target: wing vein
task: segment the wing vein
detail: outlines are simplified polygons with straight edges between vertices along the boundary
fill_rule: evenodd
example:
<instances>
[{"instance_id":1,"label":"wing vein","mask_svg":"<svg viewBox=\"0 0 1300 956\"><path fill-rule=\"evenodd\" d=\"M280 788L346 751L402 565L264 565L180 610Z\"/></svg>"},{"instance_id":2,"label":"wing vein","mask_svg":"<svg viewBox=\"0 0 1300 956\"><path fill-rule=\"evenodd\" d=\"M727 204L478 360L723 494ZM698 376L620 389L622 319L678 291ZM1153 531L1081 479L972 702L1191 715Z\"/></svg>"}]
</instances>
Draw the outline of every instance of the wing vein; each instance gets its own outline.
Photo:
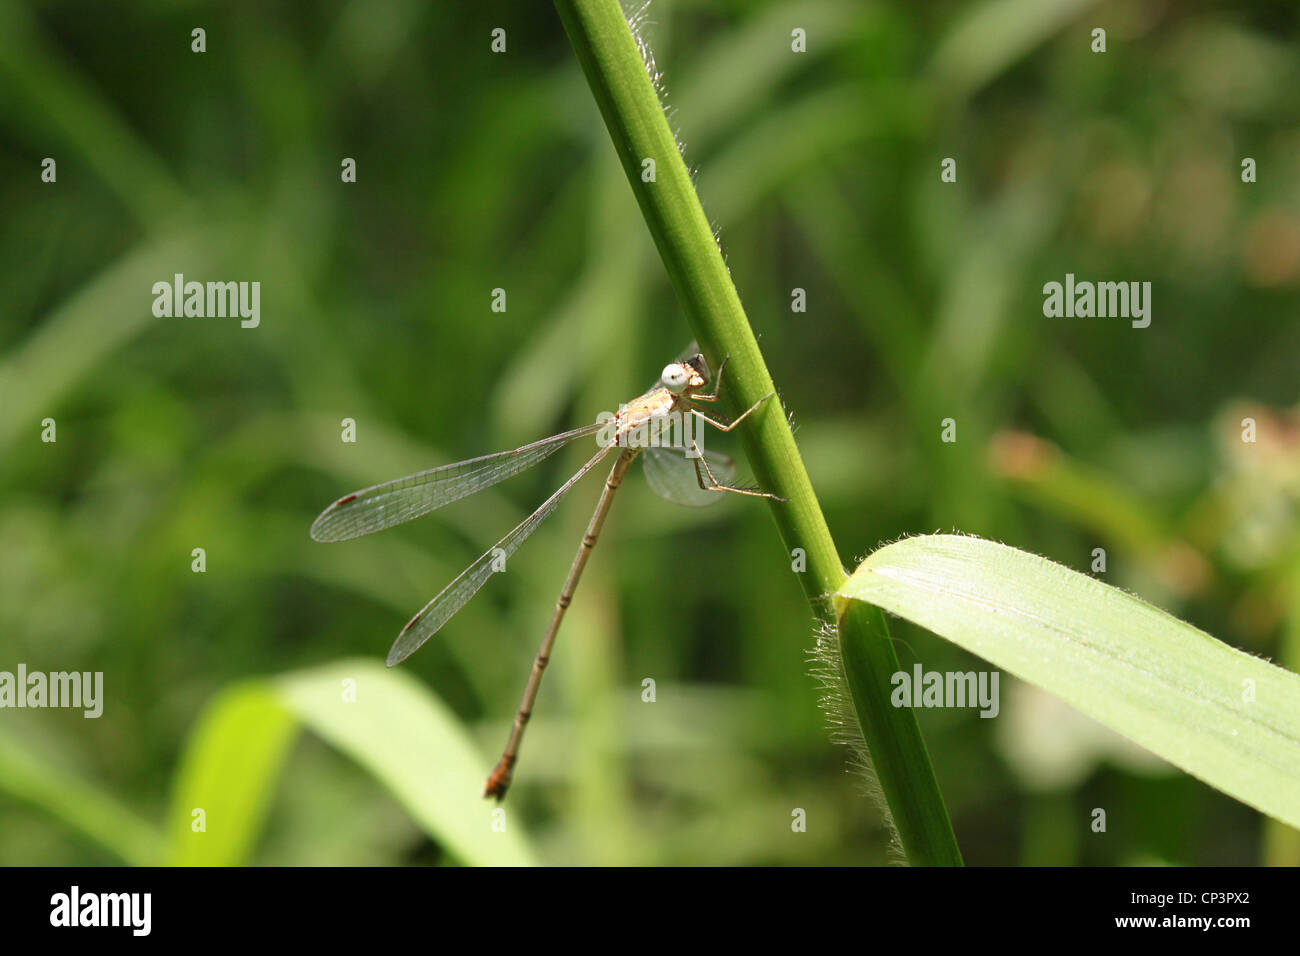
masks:
<instances>
[{"instance_id":1,"label":"wing vein","mask_svg":"<svg viewBox=\"0 0 1300 956\"><path fill-rule=\"evenodd\" d=\"M311 528L311 538L321 542L341 541L376 532L415 519L443 506L501 482L539 463L573 441L593 434L603 426L599 423L593 423L519 448L441 466L357 491L334 502L317 517Z\"/></svg>"},{"instance_id":2,"label":"wing vein","mask_svg":"<svg viewBox=\"0 0 1300 956\"><path fill-rule=\"evenodd\" d=\"M392 666L406 659L428 640L478 592L495 571L495 562L509 557L555 509L568 491L617 446L612 444L603 447L531 515L525 519L466 569L437 595L407 624L394 643L387 657L387 666Z\"/></svg>"}]
</instances>

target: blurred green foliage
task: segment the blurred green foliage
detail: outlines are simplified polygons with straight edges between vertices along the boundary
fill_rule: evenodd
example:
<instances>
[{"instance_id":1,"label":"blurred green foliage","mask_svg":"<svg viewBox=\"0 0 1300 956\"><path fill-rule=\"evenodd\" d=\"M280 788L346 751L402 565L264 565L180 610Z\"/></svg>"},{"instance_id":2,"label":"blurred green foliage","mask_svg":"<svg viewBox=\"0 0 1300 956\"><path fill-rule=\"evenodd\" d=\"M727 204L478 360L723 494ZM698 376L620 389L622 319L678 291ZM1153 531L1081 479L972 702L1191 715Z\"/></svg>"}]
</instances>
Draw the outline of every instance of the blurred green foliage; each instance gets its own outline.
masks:
<instances>
[{"instance_id":1,"label":"blurred green foliage","mask_svg":"<svg viewBox=\"0 0 1300 956\"><path fill-rule=\"evenodd\" d=\"M0 669L104 671L105 716L66 711L0 711L0 864L155 861L212 713L265 678L289 688L349 658L381 659L405 619L557 484L581 452L399 531L327 548L306 537L319 508L354 487L521 443L579 423L642 389L689 337L579 71L549 6L368 1L315 6L44 3L0 7ZM1094 547L1108 549L1107 581L1129 588L1232 644L1296 668L1300 661L1300 420L1296 411L1300 261L1300 14L1285 5L993 1L955 4L656 2L647 28L672 112L846 564L890 538L938 529L977 532L1088 571ZM705 512L673 508L634 478L621 495L565 626L507 807L524 854L551 863L872 863L886 858L879 822L827 736L806 665L812 622L763 506L731 501ZM965 858L969 863L1300 863L1298 836L1194 780L1143 760L1115 736L1079 730L1079 716L1009 679L998 721L960 710L919 714ZM472 845L438 838L438 806L418 814L387 760L445 752L410 738L369 762L320 720L286 741L276 781L273 738L240 807L263 807L265 824L224 858L263 863L479 862ZM455 621L403 667L479 746L484 770L502 742L544 621L596 494L593 478ZM1042 317L1042 285L1065 276L1153 282L1153 325ZM220 319L154 319L150 287L174 275L263 283L259 329ZM966 671L983 665L937 637L898 624L902 664ZM242 734L286 734L269 707L222 718ZM938 441L943 417L958 419L958 443ZM339 182L342 157L357 159L358 183ZM808 53L790 53L791 28L807 30ZM958 159L958 182L940 183L942 158ZM1259 442L1240 442L1241 418L1259 422ZM1097 806L1109 811L1106 835L1087 829ZM507 29L507 53L489 52L492 28ZM1108 29L1108 52L1089 52L1095 26ZM57 159L58 183L40 182L42 158ZM1244 156L1258 161L1259 182L1240 182ZM340 442L341 419L357 420L358 443ZM792 288L807 289L808 312L790 312ZM190 52L192 28L207 29L207 53ZM58 443L39 440L44 417L57 420ZM807 833L791 833L792 809L807 810ZM496 287L508 290L507 312L488 309ZM194 547L206 549L207 572L190 571ZM641 702L643 678L657 681L657 702Z\"/></svg>"}]
</instances>

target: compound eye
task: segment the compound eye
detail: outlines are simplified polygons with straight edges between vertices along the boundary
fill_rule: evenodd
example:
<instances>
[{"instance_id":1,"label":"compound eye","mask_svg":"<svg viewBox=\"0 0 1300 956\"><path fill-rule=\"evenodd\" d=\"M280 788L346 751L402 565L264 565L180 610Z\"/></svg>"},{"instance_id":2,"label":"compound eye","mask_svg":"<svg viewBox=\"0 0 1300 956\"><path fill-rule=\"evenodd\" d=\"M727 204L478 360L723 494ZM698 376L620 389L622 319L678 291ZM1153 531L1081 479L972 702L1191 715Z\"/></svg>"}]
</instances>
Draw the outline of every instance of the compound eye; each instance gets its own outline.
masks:
<instances>
[{"instance_id":1,"label":"compound eye","mask_svg":"<svg viewBox=\"0 0 1300 956\"><path fill-rule=\"evenodd\" d=\"M681 392L686 386L689 380L688 371L683 365L674 363L667 366L663 369L661 379L665 387L675 394Z\"/></svg>"}]
</instances>

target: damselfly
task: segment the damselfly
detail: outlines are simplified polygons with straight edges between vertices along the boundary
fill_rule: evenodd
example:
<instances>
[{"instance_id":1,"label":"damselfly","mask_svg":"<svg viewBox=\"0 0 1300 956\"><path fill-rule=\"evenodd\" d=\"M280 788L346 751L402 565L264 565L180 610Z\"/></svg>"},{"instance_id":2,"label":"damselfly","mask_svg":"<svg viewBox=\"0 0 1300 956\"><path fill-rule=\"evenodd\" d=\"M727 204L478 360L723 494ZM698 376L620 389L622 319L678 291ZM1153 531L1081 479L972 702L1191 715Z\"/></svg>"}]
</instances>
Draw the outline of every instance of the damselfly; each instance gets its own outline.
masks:
<instances>
[{"instance_id":1,"label":"damselfly","mask_svg":"<svg viewBox=\"0 0 1300 956\"><path fill-rule=\"evenodd\" d=\"M509 785L520 745L560 625L617 490L634 458L645 450L645 471L651 487L664 498L684 504L706 504L725 492L784 501L771 493L733 486L734 472L729 459L702 449L696 436L699 422L729 432L773 395L769 393L731 422L703 413L696 404L717 401L726 360L719 368L712 393L704 393L710 374L702 354L666 365L656 385L603 420L519 448L435 468L346 495L325 509L312 524L311 537L322 542L346 540L401 524L498 483L537 464L574 441L595 435L599 446L595 454L542 505L464 571L406 624L387 655L391 667L414 653L469 601L506 560L556 508L563 497L580 479L617 450L617 456L556 603L555 609L538 651L504 752L487 780L484 795L502 799Z\"/></svg>"}]
</instances>

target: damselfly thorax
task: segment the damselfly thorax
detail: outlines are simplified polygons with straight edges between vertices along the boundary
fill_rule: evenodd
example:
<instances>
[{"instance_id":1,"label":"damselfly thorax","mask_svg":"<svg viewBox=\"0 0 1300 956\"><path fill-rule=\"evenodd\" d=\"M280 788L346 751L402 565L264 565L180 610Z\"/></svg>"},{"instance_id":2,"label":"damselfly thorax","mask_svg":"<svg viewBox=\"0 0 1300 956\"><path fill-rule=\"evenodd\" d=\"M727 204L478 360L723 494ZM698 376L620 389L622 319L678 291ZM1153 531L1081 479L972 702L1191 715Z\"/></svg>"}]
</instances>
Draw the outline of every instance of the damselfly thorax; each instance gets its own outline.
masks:
<instances>
[{"instance_id":1,"label":"damselfly thorax","mask_svg":"<svg viewBox=\"0 0 1300 956\"><path fill-rule=\"evenodd\" d=\"M692 410L691 399L662 387L657 387L621 407L610 418L608 436L597 435L598 442L609 441L625 448L668 448L680 450L687 458L696 458L703 449L704 431Z\"/></svg>"}]
</instances>

